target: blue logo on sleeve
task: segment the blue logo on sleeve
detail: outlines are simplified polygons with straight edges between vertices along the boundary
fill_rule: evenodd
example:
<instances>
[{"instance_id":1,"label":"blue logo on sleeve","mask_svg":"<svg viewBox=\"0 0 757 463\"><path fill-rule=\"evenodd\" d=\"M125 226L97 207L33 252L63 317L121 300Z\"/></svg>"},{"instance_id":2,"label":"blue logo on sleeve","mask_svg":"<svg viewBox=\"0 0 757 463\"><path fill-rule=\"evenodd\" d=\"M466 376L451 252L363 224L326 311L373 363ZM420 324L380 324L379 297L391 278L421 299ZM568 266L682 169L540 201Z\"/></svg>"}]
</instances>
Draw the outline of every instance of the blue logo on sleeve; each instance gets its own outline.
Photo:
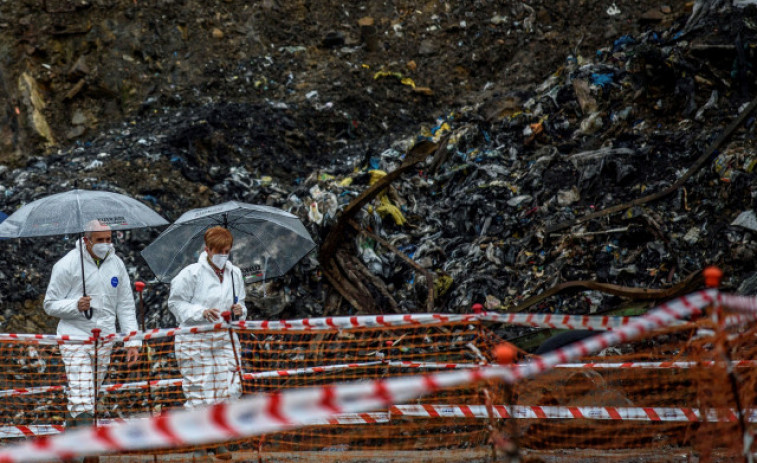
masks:
<instances>
[{"instance_id":1,"label":"blue logo on sleeve","mask_svg":"<svg viewBox=\"0 0 757 463\"><path fill-rule=\"evenodd\" d=\"M113 276L111 280L111 284L114 288L118 286L119 281L117 277Z\"/></svg>"}]
</instances>

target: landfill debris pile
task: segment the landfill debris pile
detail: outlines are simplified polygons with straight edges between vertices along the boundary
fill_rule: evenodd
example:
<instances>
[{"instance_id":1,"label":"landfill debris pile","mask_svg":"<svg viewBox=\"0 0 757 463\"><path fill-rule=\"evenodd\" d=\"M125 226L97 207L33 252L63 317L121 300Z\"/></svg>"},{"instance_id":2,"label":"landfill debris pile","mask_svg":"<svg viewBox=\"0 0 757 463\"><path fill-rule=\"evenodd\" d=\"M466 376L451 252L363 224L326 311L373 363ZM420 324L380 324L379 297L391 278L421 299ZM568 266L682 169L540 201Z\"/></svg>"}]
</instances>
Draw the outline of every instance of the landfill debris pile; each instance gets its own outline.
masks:
<instances>
[{"instance_id":1,"label":"landfill debris pile","mask_svg":"<svg viewBox=\"0 0 757 463\"><path fill-rule=\"evenodd\" d=\"M757 8L720 6L675 16L663 8L637 33L605 37L588 53L566 53L533 83L517 87L484 82L465 97L429 103L437 116L416 119L430 107L396 115L392 127L368 129L343 115L373 104L365 94L347 110L345 98L329 105L329 97L268 98L264 92L256 103L234 102L230 94L188 107L143 111L140 116L48 155L32 156L24 163L0 167L1 209L7 213L37 197L74 187L111 189L142 199L171 221L190 208L232 200L275 206L294 213L305 222L320 248L284 277L249 288L247 305L262 318L294 318L356 313L461 312L480 302L488 309L568 313L604 313L640 300L643 305L698 287L697 273L712 263L725 269L725 286L749 294L757 293L754 199L754 78ZM1 297L7 307L2 331L50 332L51 326L40 307L52 263L71 243L52 238L41 242L2 240ZM133 279L151 280L152 276L138 254L159 232L132 230L117 239ZM395 98L426 99L424 86L388 71L371 75L376 88L412 89ZM165 307L167 287L153 284L145 293L152 327L174 324ZM217 84L229 92L237 78L210 75L202 94ZM246 61L259 72L266 68L261 57ZM389 117L378 102L371 117ZM345 38L335 32L325 37L341 45ZM363 40L350 45L363 50L371 45ZM523 15L538 27L540 15Z\"/></svg>"}]
</instances>

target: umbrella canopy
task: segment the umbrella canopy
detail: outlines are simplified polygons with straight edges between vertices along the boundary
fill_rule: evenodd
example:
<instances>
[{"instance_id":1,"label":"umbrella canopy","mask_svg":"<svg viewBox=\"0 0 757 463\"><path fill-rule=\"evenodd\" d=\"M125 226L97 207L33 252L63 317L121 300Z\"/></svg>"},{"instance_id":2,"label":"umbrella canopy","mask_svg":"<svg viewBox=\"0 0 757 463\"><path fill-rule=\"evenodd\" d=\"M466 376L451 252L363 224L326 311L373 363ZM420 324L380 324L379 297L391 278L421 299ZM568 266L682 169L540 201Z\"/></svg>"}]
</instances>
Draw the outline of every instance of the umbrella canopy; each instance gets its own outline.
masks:
<instances>
[{"instance_id":1,"label":"umbrella canopy","mask_svg":"<svg viewBox=\"0 0 757 463\"><path fill-rule=\"evenodd\" d=\"M219 205L191 210L185 213L150 244L141 253L159 281L166 282L171 280L181 269L197 260L204 247L204 232L214 226L223 226L231 232L234 242L231 259L242 271L245 281L254 282L283 275L314 248L315 244L308 232L297 216L277 208L231 201Z\"/></svg>"},{"instance_id":2,"label":"umbrella canopy","mask_svg":"<svg viewBox=\"0 0 757 463\"><path fill-rule=\"evenodd\" d=\"M146 205L133 198L115 192L74 189L63 193L54 194L34 201L23 206L5 219L0 225L0 237L11 238L21 238L81 233L85 231L85 225L92 220L97 219L102 223L108 225L113 231L167 225L167 221Z\"/></svg>"},{"instance_id":3,"label":"umbrella canopy","mask_svg":"<svg viewBox=\"0 0 757 463\"><path fill-rule=\"evenodd\" d=\"M146 205L130 197L115 192L74 189L67 192L55 194L38 199L21 207L0 223L0 238L23 238L72 234L83 234L89 223L94 220L99 220L101 224L108 225L111 230L122 230L167 225L167 221ZM87 296L84 269L83 246L80 246L83 296ZM87 318L92 318L92 308L84 312Z\"/></svg>"}]
</instances>

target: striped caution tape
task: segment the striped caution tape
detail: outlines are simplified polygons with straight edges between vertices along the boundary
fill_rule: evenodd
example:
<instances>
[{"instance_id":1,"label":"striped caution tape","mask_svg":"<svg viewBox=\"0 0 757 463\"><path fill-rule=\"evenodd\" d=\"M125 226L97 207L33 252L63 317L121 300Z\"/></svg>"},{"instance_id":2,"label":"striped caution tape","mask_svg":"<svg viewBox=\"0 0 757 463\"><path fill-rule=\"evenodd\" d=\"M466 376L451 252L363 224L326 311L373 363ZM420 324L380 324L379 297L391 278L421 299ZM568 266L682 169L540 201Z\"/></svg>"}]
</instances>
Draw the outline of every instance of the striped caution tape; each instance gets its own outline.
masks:
<instances>
[{"instance_id":1,"label":"striped caution tape","mask_svg":"<svg viewBox=\"0 0 757 463\"><path fill-rule=\"evenodd\" d=\"M643 369L674 369L678 368L682 369L702 367L706 368L711 367L721 367L725 368L728 366L725 362L715 361L661 361L657 362L633 362L611 363L596 362L584 363L562 364L555 365L556 368L575 368L598 369L632 369L636 368ZM733 360L730 366L738 368L757 367L757 361L753 360Z\"/></svg>"},{"instance_id":2,"label":"striped caution tape","mask_svg":"<svg viewBox=\"0 0 757 463\"><path fill-rule=\"evenodd\" d=\"M717 294L717 290L706 290L693 293L661 305L643 316L637 317L631 322L611 331L606 331L573 343L544 355L531 357L529 362L518 364L513 370L516 379L530 377L554 367L559 364L564 364L615 345L622 344L638 338L657 329L668 326L683 319L701 314L704 308L714 303Z\"/></svg>"},{"instance_id":3,"label":"striped caution tape","mask_svg":"<svg viewBox=\"0 0 757 463\"><path fill-rule=\"evenodd\" d=\"M639 317L590 316L551 314L536 314L483 312L470 314L410 314L312 318L293 320L265 321L243 320L228 323L222 322L197 326L109 334L99 337L100 342L122 342L172 337L182 334L194 334L215 331L223 331L229 328L252 331L301 331L340 330L362 328L393 328L407 326L429 326L442 323L490 322L556 329L581 329L603 331L617 329L635 322ZM0 340L33 342L38 344L93 343L94 337L74 336L63 336L39 334L0 334ZM754 316L732 316L727 318L730 324L752 322L757 316L757 298L722 294L723 305L754 314ZM672 320L671 325L683 322Z\"/></svg>"},{"instance_id":4,"label":"striped caution tape","mask_svg":"<svg viewBox=\"0 0 757 463\"><path fill-rule=\"evenodd\" d=\"M569 419L614 420L665 422L737 422L736 409L711 409L706 412L704 420L700 409L685 407L644 407L540 406L512 405L492 405L492 417L506 419ZM444 405L427 404L423 405L399 405L389 408L392 416L432 418L489 418L488 406L484 405ZM757 410L747 410L744 417L751 423L757 422Z\"/></svg>"},{"instance_id":5,"label":"striped caution tape","mask_svg":"<svg viewBox=\"0 0 757 463\"><path fill-rule=\"evenodd\" d=\"M223 322L187 327L181 327L165 329L155 329L143 332L139 331L133 331L126 333L115 333L103 336L99 339L110 342L116 342L118 341L125 342L137 340L146 341L152 339L171 337L178 335L189 334L196 334L215 331L220 331L228 329L229 325Z\"/></svg>"},{"instance_id":6,"label":"striped caution tape","mask_svg":"<svg viewBox=\"0 0 757 463\"><path fill-rule=\"evenodd\" d=\"M101 387L101 390L108 392L115 392L129 390L133 390L156 389L168 387L182 387L183 379L161 379L163 380L142 381L127 383L105 385Z\"/></svg>"},{"instance_id":7,"label":"striped caution tape","mask_svg":"<svg viewBox=\"0 0 757 463\"><path fill-rule=\"evenodd\" d=\"M391 414L384 412L371 412L369 413L349 413L336 415L319 419L314 419L308 422L308 426L329 425L345 425L368 424L377 424L388 423L391 419Z\"/></svg>"},{"instance_id":8,"label":"striped caution tape","mask_svg":"<svg viewBox=\"0 0 757 463\"><path fill-rule=\"evenodd\" d=\"M470 368L478 368L484 365L480 364L473 364L451 363L429 362L400 361L387 361L386 363L391 366L396 366L404 368L415 368L420 369L424 368L433 369L447 369Z\"/></svg>"},{"instance_id":9,"label":"striped caution tape","mask_svg":"<svg viewBox=\"0 0 757 463\"><path fill-rule=\"evenodd\" d=\"M502 314L485 312L476 314L426 314L378 315L343 317L331 317L273 321L263 320L242 320L229 323L221 322L190 327L183 327L107 334L100 337L99 342L123 342L171 337L182 334L194 334L231 329L254 331L318 331L343 330L367 328L391 328L415 326L429 326L444 323L469 323L482 321L548 328L605 330L619 327L628 323L636 317L581 316L544 314ZM85 343L91 345L94 341L94 337L44 335L0 334L0 339L31 341L43 344Z\"/></svg>"},{"instance_id":10,"label":"striped caution tape","mask_svg":"<svg viewBox=\"0 0 757 463\"><path fill-rule=\"evenodd\" d=\"M104 343L112 343L120 341L145 340L167 337L173 337L179 334L199 333L224 330L228 329L229 325L224 323L217 323L193 327L184 327L165 329L156 329L144 332L137 331L133 331L126 333L114 333L100 336L97 342ZM94 344L95 338L91 336L61 335L43 334L30 334L6 333L0 335L0 341L12 341L42 345L81 344Z\"/></svg>"},{"instance_id":11,"label":"striped caution tape","mask_svg":"<svg viewBox=\"0 0 757 463\"><path fill-rule=\"evenodd\" d=\"M102 385L99 390L106 392L114 392L130 390L142 390L150 388L155 389L169 387L181 387L182 383L182 379L161 379L163 380L141 381L126 383L122 383ZM10 397L42 394L54 392L67 392L67 386L61 385L56 385L52 386L42 386L30 388L20 388L0 390L0 397Z\"/></svg>"},{"instance_id":12,"label":"striped caution tape","mask_svg":"<svg viewBox=\"0 0 757 463\"><path fill-rule=\"evenodd\" d=\"M703 308L712 303L716 293L711 290L698 292L663 305L647 314L617 329L582 340L526 363L505 367L485 367L478 369L459 369L428 375L396 377L384 380L366 381L291 390L270 394L257 394L233 402L193 409L175 409L148 419L132 420L105 427L78 429L42 439L35 439L0 449L0 461L7 463L22 461L42 461L105 453L206 444L291 429L347 413L364 413L406 402L437 390L469 384L488 379L498 379L511 383L546 371L561 363L568 363L616 344L628 342L677 320L701 313Z\"/></svg>"},{"instance_id":13,"label":"striped caution tape","mask_svg":"<svg viewBox=\"0 0 757 463\"><path fill-rule=\"evenodd\" d=\"M482 312L471 314L420 314L336 317L315 318L283 321L256 321L242 320L230 324L235 328L254 331L268 330L277 331L309 331L343 329L418 326L446 323L490 322L546 328L563 329L609 330L625 325L636 317L588 316L545 314L538 314Z\"/></svg>"},{"instance_id":14,"label":"striped caution tape","mask_svg":"<svg viewBox=\"0 0 757 463\"><path fill-rule=\"evenodd\" d=\"M372 361L368 362L343 364L329 365L291 369L267 371L250 373L244 373L242 378L249 380L274 377L278 377L295 376L307 374L323 373L327 372L351 369L380 365L385 362L379 361Z\"/></svg>"},{"instance_id":15,"label":"striped caution tape","mask_svg":"<svg viewBox=\"0 0 757 463\"><path fill-rule=\"evenodd\" d=\"M64 431L65 426L59 425L46 425L26 425L4 426L0 426L0 439L15 438L50 435L53 434L58 434Z\"/></svg>"},{"instance_id":16,"label":"striped caution tape","mask_svg":"<svg viewBox=\"0 0 757 463\"><path fill-rule=\"evenodd\" d=\"M91 337L85 336L62 335L40 334L20 334L13 333L9 334L0 334L0 341L11 341L28 343L40 345L55 345L71 343L72 344L92 344L93 341Z\"/></svg>"},{"instance_id":17,"label":"striped caution tape","mask_svg":"<svg viewBox=\"0 0 757 463\"><path fill-rule=\"evenodd\" d=\"M470 364L427 362L399 361L385 361L376 361L342 364L330 365L260 372L248 373L243 374L243 378L247 380L275 377L296 376L300 375L322 373L342 370L362 368L383 365L392 367L422 369L422 368L435 369L480 368L482 364Z\"/></svg>"},{"instance_id":18,"label":"striped caution tape","mask_svg":"<svg viewBox=\"0 0 757 463\"><path fill-rule=\"evenodd\" d=\"M418 326L433 325L443 323L459 323L474 322L478 320L479 314L400 314L396 315L370 315L360 316L312 318L293 320L265 321L242 320L231 323L234 328L256 331L301 331L337 330L362 328L393 328L407 326Z\"/></svg>"},{"instance_id":19,"label":"striped caution tape","mask_svg":"<svg viewBox=\"0 0 757 463\"><path fill-rule=\"evenodd\" d=\"M311 419L307 421L307 426L331 425L381 424L390 422L398 417L431 419L442 418L490 419L490 409L492 417L498 419L549 419L569 420L574 419L597 420L665 422L682 422L737 423L737 409L709 409L703 414L701 409L688 407L625 407L494 405L490 408L485 405L459 405L423 404L421 405L392 405L387 412L344 413L331 416ZM60 434L65 430L65 426L59 425L0 426L0 438L14 438ZM745 418L749 423L757 423L757 410L744 410ZM128 422L127 420L100 420L101 427L110 427ZM145 417L140 421L148 421Z\"/></svg>"},{"instance_id":20,"label":"striped caution tape","mask_svg":"<svg viewBox=\"0 0 757 463\"><path fill-rule=\"evenodd\" d=\"M586 316L555 314L499 313L485 312L479 315L478 320L482 321L521 325L543 328L560 329L607 330L616 329L627 324L632 321L635 317L603 316Z\"/></svg>"},{"instance_id":21,"label":"striped caution tape","mask_svg":"<svg viewBox=\"0 0 757 463\"><path fill-rule=\"evenodd\" d=\"M242 374L245 380L252 380L276 377L284 377L323 373L383 365L402 368L452 369L457 368L476 368L482 366L477 364L462 364L427 362L395 361L383 361L341 364L289 369L247 373ZM132 390L158 389L168 387L181 387L183 382L181 378L166 379L125 383L107 384L100 387L101 392L116 392ZM60 385L53 386L42 386L30 388L20 388L0 390L0 397L32 395L66 391L68 386Z\"/></svg>"},{"instance_id":22,"label":"striped caution tape","mask_svg":"<svg viewBox=\"0 0 757 463\"><path fill-rule=\"evenodd\" d=\"M383 365L402 368L421 369L444 369L481 368L482 364L401 361L373 361L367 362L331 365L281 370L274 370L242 374L245 380L251 380L276 377L284 377L313 374ZM565 369L682 369L693 368L726 367L726 363L715 361L699 361L695 362L679 361L659 361L657 362L597 362L556 364L554 368ZM140 381L128 383L108 384L101 386L100 390L107 392L116 392L130 390L158 389L168 387L181 387L183 382L181 378L146 381ZM0 390L0 397L42 394L52 392L65 392L68 387L61 385L30 388L20 388L4 390ZM735 368L757 367L757 360L735 360L730 364Z\"/></svg>"},{"instance_id":23,"label":"striped caution tape","mask_svg":"<svg viewBox=\"0 0 757 463\"><path fill-rule=\"evenodd\" d=\"M727 328L731 328L747 324L753 323L757 318L757 312L747 314L729 314L726 318L725 325Z\"/></svg>"},{"instance_id":24,"label":"striped caution tape","mask_svg":"<svg viewBox=\"0 0 757 463\"><path fill-rule=\"evenodd\" d=\"M721 305L726 309L730 311L736 311L751 314L757 313L757 297L751 296L745 296L721 293L719 296Z\"/></svg>"},{"instance_id":25,"label":"striped caution tape","mask_svg":"<svg viewBox=\"0 0 757 463\"><path fill-rule=\"evenodd\" d=\"M10 397L41 394L52 392L63 392L67 390L67 387L62 385L56 385L52 386L43 386L28 388L17 388L4 390L0 390L0 397Z\"/></svg>"}]
</instances>

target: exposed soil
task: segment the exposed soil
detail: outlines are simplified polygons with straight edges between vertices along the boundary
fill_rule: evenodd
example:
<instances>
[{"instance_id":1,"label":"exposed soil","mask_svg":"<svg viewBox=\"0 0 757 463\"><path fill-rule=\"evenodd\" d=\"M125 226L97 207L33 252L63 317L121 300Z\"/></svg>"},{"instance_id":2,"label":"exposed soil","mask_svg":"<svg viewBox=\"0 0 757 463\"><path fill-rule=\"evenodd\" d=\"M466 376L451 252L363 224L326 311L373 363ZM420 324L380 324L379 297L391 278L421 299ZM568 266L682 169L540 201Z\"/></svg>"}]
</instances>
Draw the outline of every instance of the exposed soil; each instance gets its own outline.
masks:
<instances>
[{"instance_id":1,"label":"exposed soil","mask_svg":"<svg viewBox=\"0 0 757 463\"><path fill-rule=\"evenodd\" d=\"M706 263L719 263L732 272L734 288L748 275L755 249L750 233L734 235L727 227L736 214L752 206L752 175L735 176L730 184L719 183L711 170L697 180L702 189L681 190L653 210L631 209L625 217L587 222L579 237L552 238L541 233L545 227L667 187L694 161L749 99L753 86L751 67L754 8L717 15L682 40L679 35L691 12L684 1L597 1L332 2L140 0L29 0L0 3L0 129L0 206L6 213L35 198L74 187L111 189L142 199L171 221L188 209L233 199L281 206L286 203L305 220L313 188L391 157L390 148L402 154L422 136L431 139L444 122L476 128L457 138L457 154L471 155L464 170L451 164L430 183L422 170L400 190L409 207L406 213L414 224L403 229L390 223L385 228L401 242L428 251L423 265L440 277L453 274L452 290L436 302L439 311L467 310L468 303L489 298L511 304L562 281L584 279L648 288L667 288ZM3 331L50 331L54 322L38 312L51 265L69 243L50 238L35 252L26 242L4 242L3 301L11 307ZM274 302L289 301L276 311L261 301L261 316L307 316L353 312L345 301L328 301L331 290L313 257L269 293ZM422 311L425 289L391 257L384 256L384 283L399 301L397 310ZM130 232L121 248L135 279L152 278L137 253L158 231ZM587 312L620 305L619 298L606 298L599 304L587 295L541 309ZM620 150L594 165L581 164L570 155L605 148ZM591 85L595 108L566 77L592 83L596 74L614 82ZM740 153L750 152L752 128L736 142ZM309 226L319 244L332 221ZM714 88L716 104L701 120L693 115L705 106ZM148 304L162 307L165 288L154 288ZM693 227L706 227L706 240L688 236ZM610 239L590 234L625 227ZM367 175L354 179L356 192L368 184ZM560 202L570 191L580 192L580 199ZM498 180L471 186L487 173ZM727 233L734 244L711 244ZM435 239L444 240L443 249L427 250ZM414 206L435 203L434 215ZM170 325L170 316L154 322Z\"/></svg>"},{"instance_id":2,"label":"exposed soil","mask_svg":"<svg viewBox=\"0 0 757 463\"><path fill-rule=\"evenodd\" d=\"M685 1L616 1L620 14L608 16L606 2L580 1L537 1L529 3L493 1L439 2L281 2L270 0L260 2L169 0L153 2L102 0L52 0L1 3L0 44L4 61L0 66L0 96L6 120L0 157L7 166L23 165L29 155L48 153L101 136L111 125L134 121L154 126L156 116L181 107L188 116L204 105L221 106L205 133L174 133L171 142L179 144L216 134L210 142L239 145L228 137L244 137L244 151L234 158L206 159L207 163L260 165L260 173L291 180L346 154L362 154L362 149L344 149L347 144L382 150L381 138L395 140L411 134L451 110L540 82L561 66L569 55L589 56L620 36L637 33L651 26L663 27L685 14ZM45 105L41 112L48 123L50 140L44 140L30 125L30 115L19 94L20 76L24 73L35 80ZM375 77L381 71L400 73L427 91L401 84L397 77ZM291 107L288 117L272 117L267 108L272 103ZM375 34L361 33L360 18L373 18ZM85 120L71 121L77 113ZM128 179L130 172L117 169ZM330 104L329 110L314 109Z\"/></svg>"}]
</instances>

